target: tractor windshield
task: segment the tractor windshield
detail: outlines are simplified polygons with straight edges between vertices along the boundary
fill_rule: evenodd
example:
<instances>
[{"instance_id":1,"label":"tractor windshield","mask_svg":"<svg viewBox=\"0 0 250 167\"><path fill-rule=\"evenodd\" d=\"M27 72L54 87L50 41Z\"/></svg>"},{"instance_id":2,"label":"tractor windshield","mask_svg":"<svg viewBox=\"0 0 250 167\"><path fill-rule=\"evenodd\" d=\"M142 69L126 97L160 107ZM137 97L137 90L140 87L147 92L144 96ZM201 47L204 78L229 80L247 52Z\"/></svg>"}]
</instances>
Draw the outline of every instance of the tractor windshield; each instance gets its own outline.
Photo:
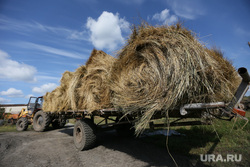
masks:
<instances>
[{"instance_id":1,"label":"tractor windshield","mask_svg":"<svg viewBox=\"0 0 250 167\"><path fill-rule=\"evenodd\" d=\"M28 110L31 110L33 113L35 105L36 101L37 98L35 97L30 97L30 99L28 105Z\"/></svg>"},{"instance_id":2,"label":"tractor windshield","mask_svg":"<svg viewBox=\"0 0 250 167\"><path fill-rule=\"evenodd\" d=\"M43 102L43 98L38 98L37 104L36 108L41 109L42 107Z\"/></svg>"}]
</instances>

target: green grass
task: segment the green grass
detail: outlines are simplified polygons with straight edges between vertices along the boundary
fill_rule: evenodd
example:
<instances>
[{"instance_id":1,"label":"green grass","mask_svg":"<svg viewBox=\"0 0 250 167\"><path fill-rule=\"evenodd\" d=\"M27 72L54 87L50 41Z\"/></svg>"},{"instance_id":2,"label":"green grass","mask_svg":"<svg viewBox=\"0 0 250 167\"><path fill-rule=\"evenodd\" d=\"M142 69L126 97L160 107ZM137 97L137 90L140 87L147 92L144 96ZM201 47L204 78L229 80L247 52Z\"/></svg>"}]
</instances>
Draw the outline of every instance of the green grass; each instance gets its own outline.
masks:
<instances>
[{"instance_id":1,"label":"green grass","mask_svg":"<svg viewBox=\"0 0 250 167\"><path fill-rule=\"evenodd\" d=\"M75 124L75 121L77 120L73 119L68 119L69 123Z\"/></svg>"},{"instance_id":2,"label":"green grass","mask_svg":"<svg viewBox=\"0 0 250 167\"><path fill-rule=\"evenodd\" d=\"M16 130L16 126L14 125L2 125L4 126L0 126L0 133L3 132L15 132Z\"/></svg>"},{"instance_id":3,"label":"green grass","mask_svg":"<svg viewBox=\"0 0 250 167\"><path fill-rule=\"evenodd\" d=\"M172 136L168 138L168 146L171 153L176 154L180 154L189 157L198 161L200 160L200 154L220 154L226 157L227 154L242 154L242 162L221 162L205 163L206 165L217 166L249 166L250 162L249 158L250 156L250 122L242 129L243 125L247 122L244 120L240 120L239 118L235 120L230 121L232 122L215 119L212 125L193 126L183 127L173 127L169 128L175 130L182 134L185 134L185 136ZM161 135L153 136L140 139L145 142L156 145L160 147L166 147L166 137ZM250 121L250 113L248 112L246 116Z\"/></svg>"},{"instance_id":4,"label":"green grass","mask_svg":"<svg viewBox=\"0 0 250 167\"><path fill-rule=\"evenodd\" d=\"M13 125L6 122L5 123L5 124L1 126L0 127L0 133L5 132L18 132L16 129L16 125L15 124ZM33 130L32 125L29 125L27 131Z\"/></svg>"},{"instance_id":5,"label":"green grass","mask_svg":"<svg viewBox=\"0 0 250 167\"><path fill-rule=\"evenodd\" d=\"M0 126L0 133L3 132L17 132L16 127L16 125L12 125L8 123L4 122L6 123L2 126ZM98 123L104 119L100 117L96 117L95 119L95 123ZM73 119L69 119L69 121L68 119L69 123L75 124L75 121L77 120ZM32 125L29 125L27 130L33 130ZM108 122L110 123L114 123L114 122L109 120ZM50 127L52 129L53 129L51 124ZM106 123L104 122L100 123L102 124Z\"/></svg>"}]
</instances>

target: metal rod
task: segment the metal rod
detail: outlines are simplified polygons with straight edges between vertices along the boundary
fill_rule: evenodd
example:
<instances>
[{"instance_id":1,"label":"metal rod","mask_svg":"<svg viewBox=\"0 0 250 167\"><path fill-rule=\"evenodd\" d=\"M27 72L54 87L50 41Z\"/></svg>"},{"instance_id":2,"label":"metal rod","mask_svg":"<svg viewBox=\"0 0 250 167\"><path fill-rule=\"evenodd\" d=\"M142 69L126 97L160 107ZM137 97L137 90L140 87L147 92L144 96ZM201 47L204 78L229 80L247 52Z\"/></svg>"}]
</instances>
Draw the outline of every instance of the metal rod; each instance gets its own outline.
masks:
<instances>
[{"instance_id":1,"label":"metal rod","mask_svg":"<svg viewBox=\"0 0 250 167\"><path fill-rule=\"evenodd\" d=\"M198 110L205 109L214 109L222 107L225 107L225 103L223 102L217 102L213 103L198 103L186 104L180 108L180 114L182 115L186 115L188 112L185 110L195 110L200 109Z\"/></svg>"}]
</instances>

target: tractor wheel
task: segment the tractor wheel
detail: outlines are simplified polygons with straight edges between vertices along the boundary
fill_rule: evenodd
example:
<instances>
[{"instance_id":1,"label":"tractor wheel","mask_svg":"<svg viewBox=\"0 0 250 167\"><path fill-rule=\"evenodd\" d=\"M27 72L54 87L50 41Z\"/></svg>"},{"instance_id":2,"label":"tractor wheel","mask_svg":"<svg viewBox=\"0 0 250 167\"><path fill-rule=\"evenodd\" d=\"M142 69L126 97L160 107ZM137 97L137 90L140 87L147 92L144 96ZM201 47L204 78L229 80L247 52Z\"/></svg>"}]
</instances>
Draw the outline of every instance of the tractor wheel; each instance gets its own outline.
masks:
<instances>
[{"instance_id":1,"label":"tractor wheel","mask_svg":"<svg viewBox=\"0 0 250 167\"><path fill-rule=\"evenodd\" d=\"M23 131L27 130L28 126L28 119L25 117L23 117L19 119L18 120L16 124L16 127L17 131Z\"/></svg>"},{"instance_id":2,"label":"tractor wheel","mask_svg":"<svg viewBox=\"0 0 250 167\"><path fill-rule=\"evenodd\" d=\"M96 125L89 119L85 119L83 120L79 120L75 123L73 135L74 137L74 142L75 146L79 151L86 150L91 148L95 145L96 139Z\"/></svg>"},{"instance_id":3,"label":"tractor wheel","mask_svg":"<svg viewBox=\"0 0 250 167\"><path fill-rule=\"evenodd\" d=\"M38 111L35 115L33 119L33 127L35 131L40 132L47 130L50 124L50 118L48 114L42 111Z\"/></svg>"},{"instance_id":4,"label":"tractor wheel","mask_svg":"<svg viewBox=\"0 0 250 167\"><path fill-rule=\"evenodd\" d=\"M53 128L55 129L59 129L64 127L66 123L66 121L62 122L55 120L57 121L55 121L51 123Z\"/></svg>"}]
</instances>

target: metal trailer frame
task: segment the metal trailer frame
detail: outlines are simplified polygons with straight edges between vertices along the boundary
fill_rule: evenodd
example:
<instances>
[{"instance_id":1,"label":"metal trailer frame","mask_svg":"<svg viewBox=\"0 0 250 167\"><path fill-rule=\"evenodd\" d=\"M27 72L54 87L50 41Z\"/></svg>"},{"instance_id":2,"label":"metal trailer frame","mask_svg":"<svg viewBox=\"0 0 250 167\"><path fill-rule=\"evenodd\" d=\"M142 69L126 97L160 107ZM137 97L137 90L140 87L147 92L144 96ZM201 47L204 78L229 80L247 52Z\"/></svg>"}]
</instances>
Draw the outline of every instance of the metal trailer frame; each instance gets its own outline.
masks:
<instances>
[{"instance_id":1,"label":"metal trailer frame","mask_svg":"<svg viewBox=\"0 0 250 167\"><path fill-rule=\"evenodd\" d=\"M81 151L86 150L92 148L95 144L96 138L96 134L99 129L104 130L115 129L119 132L123 134L133 134L133 126L140 113L129 115L124 116L122 111L118 110L114 108L108 108L95 111L91 113L85 110L80 110L76 111L70 110L63 112L59 112L57 116L58 118L63 117L63 119L72 118L72 117L77 120L75 125L73 134L74 138L74 143L77 149ZM250 81L250 77L248 73L246 68L243 67L238 69L238 74L242 77L242 81L237 90L233 98L230 103L219 102L209 103L200 103L186 104L180 107L170 111L168 111L168 117L177 118L168 125L173 126L198 125L209 124L209 122L194 121L184 122L178 122L181 120L188 118L198 118L205 117L211 119L211 116L214 117L230 121L234 117L239 117L243 119L248 123L248 119L244 117L245 111L237 109L240 102L247 91L249 86ZM165 112L161 111L157 111L152 119L159 119L167 117ZM152 122L150 122L150 128L167 126L165 124L155 124ZM102 117L104 119L98 123L94 122L96 116ZM110 124L109 120L114 121ZM216 111L215 113L210 111Z\"/></svg>"}]
</instances>

